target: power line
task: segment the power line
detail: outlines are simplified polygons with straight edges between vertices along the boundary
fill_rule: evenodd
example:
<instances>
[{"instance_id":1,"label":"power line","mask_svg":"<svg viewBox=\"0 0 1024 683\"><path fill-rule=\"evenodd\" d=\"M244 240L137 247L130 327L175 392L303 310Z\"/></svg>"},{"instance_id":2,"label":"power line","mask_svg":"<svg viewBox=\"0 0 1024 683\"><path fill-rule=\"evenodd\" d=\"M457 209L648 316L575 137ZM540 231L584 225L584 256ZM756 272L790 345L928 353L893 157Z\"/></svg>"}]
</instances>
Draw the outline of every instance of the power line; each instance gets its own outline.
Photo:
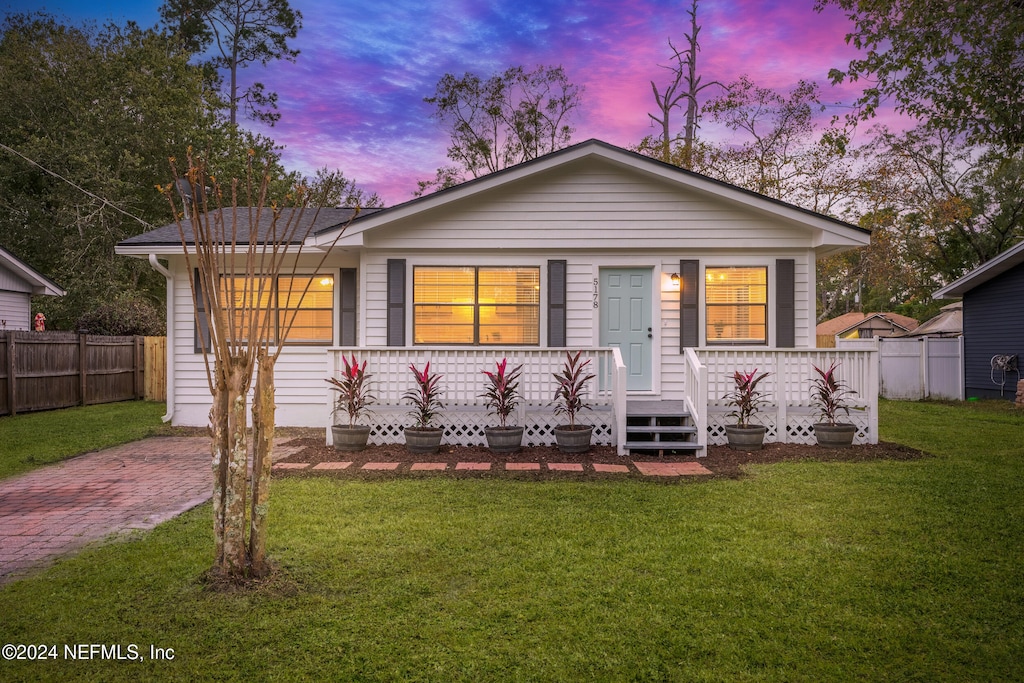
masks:
<instances>
[{"instance_id":1,"label":"power line","mask_svg":"<svg viewBox=\"0 0 1024 683\"><path fill-rule=\"evenodd\" d=\"M103 204L151 229L155 229L155 227L144 220L120 208L108 200L97 195L83 188L72 181L51 170L48 169L14 149L0 142L0 148L1 148L17 156L46 173L70 185L81 192L99 201Z\"/></svg>"}]
</instances>

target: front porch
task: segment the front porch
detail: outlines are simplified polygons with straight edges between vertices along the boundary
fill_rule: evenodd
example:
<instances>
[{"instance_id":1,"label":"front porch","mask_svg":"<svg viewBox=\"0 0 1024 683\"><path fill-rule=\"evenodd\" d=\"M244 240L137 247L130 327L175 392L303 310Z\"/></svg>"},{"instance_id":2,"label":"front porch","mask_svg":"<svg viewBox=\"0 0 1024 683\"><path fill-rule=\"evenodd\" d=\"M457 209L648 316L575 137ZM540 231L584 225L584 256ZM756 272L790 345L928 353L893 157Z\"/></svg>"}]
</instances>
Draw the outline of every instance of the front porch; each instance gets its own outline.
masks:
<instances>
[{"instance_id":1,"label":"front porch","mask_svg":"<svg viewBox=\"0 0 1024 683\"><path fill-rule=\"evenodd\" d=\"M680 375L670 383L678 389L655 396L626 394L626 367L617 348L588 348L581 350L595 376L586 399L593 410L583 411L577 420L594 426L593 444L614 446L621 456L636 451L702 453L706 446L726 443L725 428L730 410L723 398L731 389L733 370L771 372L762 384L769 402L754 419L768 428L766 442L815 443L812 426L817 420L809 399L813 365L821 367L840 361L840 376L856 394L849 420L858 426L855 443L877 443L878 348L836 349L685 349ZM329 348L329 371L337 376L343 367L342 358L355 355L359 362L366 360L377 402L365 420L371 427L370 444L403 443L409 407L401 398L413 384L409 364L422 368L429 361L432 370L441 373L445 407L438 425L445 429L445 444L485 445L484 427L495 424L483 406L483 370L490 370L504 356L512 366L522 364L521 403L511 423L524 427L524 445L553 444L553 427L565 421L551 410L556 387L553 374L562 368L566 349L506 349L414 347L382 347L378 348ZM329 392L327 409L330 416L336 394Z\"/></svg>"}]
</instances>

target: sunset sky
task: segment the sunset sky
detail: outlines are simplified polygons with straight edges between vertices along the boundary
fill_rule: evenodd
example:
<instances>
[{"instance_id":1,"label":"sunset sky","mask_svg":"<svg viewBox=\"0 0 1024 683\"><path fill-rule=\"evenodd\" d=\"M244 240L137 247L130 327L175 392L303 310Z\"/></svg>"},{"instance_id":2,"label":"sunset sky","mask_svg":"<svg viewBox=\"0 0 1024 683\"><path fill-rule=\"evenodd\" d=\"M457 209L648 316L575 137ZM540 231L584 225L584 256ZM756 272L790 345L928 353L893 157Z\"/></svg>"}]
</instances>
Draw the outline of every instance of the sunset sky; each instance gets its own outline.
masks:
<instances>
[{"instance_id":1,"label":"sunset sky","mask_svg":"<svg viewBox=\"0 0 1024 683\"><path fill-rule=\"evenodd\" d=\"M391 205L411 198L417 180L432 178L436 168L446 162L447 137L422 99L432 94L441 75L471 71L485 77L511 66L563 65L571 81L585 88L574 141L596 138L627 148L654 131L646 113L656 111L649 81L668 82L669 38L681 47L688 24L685 1L634 0L292 0L292 6L302 12L304 26L293 46L302 51L296 62L249 68L242 75L246 83L259 79L280 96L281 121L271 130L249 124L282 145L285 166L309 174L322 165L339 169ZM833 87L826 81L829 68L844 67L857 52L843 41L852 24L837 10L814 13L814 0L700 0L698 18L702 27L698 67L705 80L729 82L746 73L757 85L787 92L801 79L816 81L829 108L822 117L846 113L860 85ZM133 20L145 27L157 24L158 0L0 0L0 12L43 9L73 22ZM702 135L721 141L728 139L724 132L705 125ZM680 129L683 115L674 115Z\"/></svg>"}]
</instances>

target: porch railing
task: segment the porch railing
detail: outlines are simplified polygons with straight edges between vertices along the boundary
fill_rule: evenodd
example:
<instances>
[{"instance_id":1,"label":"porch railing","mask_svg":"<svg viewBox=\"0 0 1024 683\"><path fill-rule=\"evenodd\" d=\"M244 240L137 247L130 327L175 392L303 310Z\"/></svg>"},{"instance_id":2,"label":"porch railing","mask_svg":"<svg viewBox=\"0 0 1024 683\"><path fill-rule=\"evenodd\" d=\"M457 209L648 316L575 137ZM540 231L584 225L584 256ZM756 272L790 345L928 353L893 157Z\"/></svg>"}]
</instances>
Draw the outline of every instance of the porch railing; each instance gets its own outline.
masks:
<instances>
[{"instance_id":1,"label":"porch railing","mask_svg":"<svg viewBox=\"0 0 1024 683\"><path fill-rule=\"evenodd\" d=\"M330 372L339 377L343 367L342 358L355 355L359 363L366 361L377 403L364 423L372 425L370 444L403 443L403 425L409 422L409 407L402 397L415 383L409 367L412 363L420 370L429 361L431 372L440 372L445 408L437 424L446 430L445 443L465 445L486 444L483 428L495 424L495 418L487 415L481 395L485 389L483 371L494 369L496 362L506 357L511 367L523 364L520 386L522 401L512 423L525 427L524 444L553 444L553 428L565 420L553 414L553 401L557 385L552 375L562 369L567 349L510 349L411 347L379 347L375 348L332 348L328 350ZM579 422L594 425L594 444L624 446L625 400L625 367L617 348L584 348L582 358L591 360L590 368L597 377L590 383L587 401L593 408L578 415ZM329 392L328 412L332 409L336 392Z\"/></svg>"},{"instance_id":2,"label":"porch railing","mask_svg":"<svg viewBox=\"0 0 1024 683\"><path fill-rule=\"evenodd\" d=\"M754 419L768 427L767 441L815 443L812 426L818 420L810 399L811 381L815 374L813 366L826 368L834 361L840 362L838 376L857 394L850 399L853 406L849 420L858 426L857 443L878 443L878 350L875 344L851 349L698 349L686 355L687 377L687 393L697 393L693 398L694 406L699 410L703 402L707 410L692 413L705 418L709 443L725 443L724 425L732 421L726 417L731 410L723 397L733 389L733 374L735 370L772 373L758 386L765 392L768 403ZM702 372L707 381L699 379Z\"/></svg>"}]
</instances>

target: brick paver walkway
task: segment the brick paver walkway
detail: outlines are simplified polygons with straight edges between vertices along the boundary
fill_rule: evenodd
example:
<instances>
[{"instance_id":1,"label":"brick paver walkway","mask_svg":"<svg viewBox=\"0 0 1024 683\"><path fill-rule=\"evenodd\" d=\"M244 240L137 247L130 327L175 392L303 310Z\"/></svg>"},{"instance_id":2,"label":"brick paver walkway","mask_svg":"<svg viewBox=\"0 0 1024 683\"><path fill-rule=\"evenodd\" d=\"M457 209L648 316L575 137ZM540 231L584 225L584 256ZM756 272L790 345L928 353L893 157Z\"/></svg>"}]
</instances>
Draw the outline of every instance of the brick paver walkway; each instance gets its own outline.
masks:
<instances>
[{"instance_id":1,"label":"brick paver walkway","mask_svg":"<svg viewBox=\"0 0 1024 683\"><path fill-rule=\"evenodd\" d=\"M208 437L157 437L95 452L0 481L0 584L57 557L117 533L151 528L210 499L212 483ZM712 473L698 463L650 463L632 462L619 465L596 463L593 472L628 474L633 466L640 474L648 476L686 476ZM508 463L504 469L514 471L584 472L584 466L577 463L548 463L543 469L540 463ZM450 469L460 471L492 471L492 462L457 462ZM409 471L447 471L450 465L439 461L410 464ZM359 469L393 471L399 470L399 462L365 462ZM320 463L310 469L324 471L348 469L353 462ZM275 446L275 460L287 458L303 447ZM309 469L308 463L276 463L274 471Z\"/></svg>"},{"instance_id":2,"label":"brick paver walkway","mask_svg":"<svg viewBox=\"0 0 1024 683\"><path fill-rule=\"evenodd\" d=\"M160 437L147 439L88 454L0 481L0 582L28 569L46 564L58 556L115 533L152 527L206 501L211 496L210 443L207 437Z\"/></svg>"}]
</instances>

